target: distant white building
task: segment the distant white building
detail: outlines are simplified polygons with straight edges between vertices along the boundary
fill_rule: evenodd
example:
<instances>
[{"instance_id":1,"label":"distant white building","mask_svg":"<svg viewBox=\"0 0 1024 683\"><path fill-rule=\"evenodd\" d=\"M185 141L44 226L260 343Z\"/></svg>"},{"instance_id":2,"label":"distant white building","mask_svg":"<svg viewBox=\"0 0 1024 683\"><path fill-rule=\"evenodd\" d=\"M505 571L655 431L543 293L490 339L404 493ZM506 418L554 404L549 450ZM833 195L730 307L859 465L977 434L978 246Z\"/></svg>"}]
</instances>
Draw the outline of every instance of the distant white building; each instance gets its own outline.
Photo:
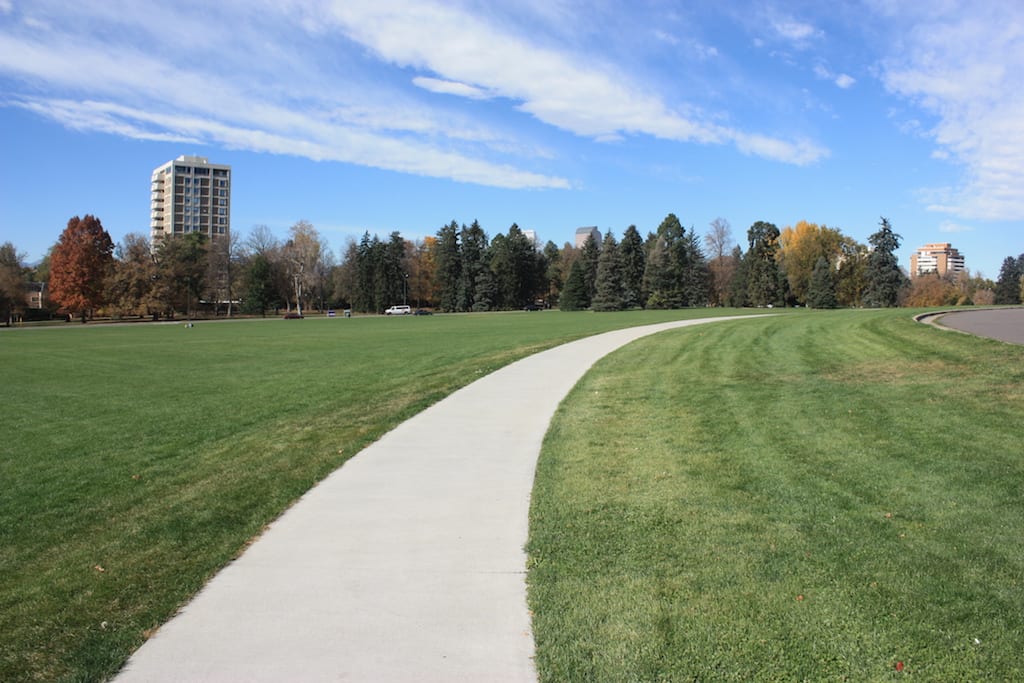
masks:
<instances>
[{"instance_id":1,"label":"distant white building","mask_svg":"<svg viewBox=\"0 0 1024 683\"><path fill-rule=\"evenodd\" d=\"M577 228L575 235L575 248L581 248L592 234L595 241L599 246L602 239L602 235L599 229L595 226Z\"/></svg>"},{"instance_id":2,"label":"distant white building","mask_svg":"<svg viewBox=\"0 0 1024 683\"><path fill-rule=\"evenodd\" d=\"M933 243L924 245L911 255L911 267L910 271L911 277L917 277L929 273L937 273L941 276L965 271L965 263L964 258L957 249L952 247L950 243Z\"/></svg>"},{"instance_id":3,"label":"distant white building","mask_svg":"<svg viewBox=\"0 0 1024 683\"><path fill-rule=\"evenodd\" d=\"M522 232L525 237L533 244L535 248L539 249L540 247L537 236L536 231L532 230L523 230Z\"/></svg>"},{"instance_id":4,"label":"distant white building","mask_svg":"<svg viewBox=\"0 0 1024 683\"><path fill-rule=\"evenodd\" d=\"M204 157L183 155L162 165L153 171L151 181L151 243L155 246L157 242L167 236L178 236L199 231L211 239L230 235L231 166L211 163Z\"/></svg>"}]
</instances>

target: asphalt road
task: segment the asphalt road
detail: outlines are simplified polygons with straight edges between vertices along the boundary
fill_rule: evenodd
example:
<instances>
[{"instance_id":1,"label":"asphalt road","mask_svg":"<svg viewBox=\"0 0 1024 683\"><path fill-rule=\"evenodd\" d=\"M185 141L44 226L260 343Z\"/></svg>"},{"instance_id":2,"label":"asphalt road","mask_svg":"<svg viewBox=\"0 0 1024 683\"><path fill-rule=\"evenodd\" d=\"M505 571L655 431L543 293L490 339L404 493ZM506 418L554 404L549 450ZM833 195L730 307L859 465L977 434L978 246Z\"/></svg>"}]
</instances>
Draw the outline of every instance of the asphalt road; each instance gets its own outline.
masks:
<instances>
[{"instance_id":1,"label":"asphalt road","mask_svg":"<svg viewBox=\"0 0 1024 683\"><path fill-rule=\"evenodd\" d=\"M1006 309L979 310L948 313L938 318L937 323L943 326L980 336L1017 344L1024 344L1024 308L1010 308Z\"/></svg>"}]
</instances>

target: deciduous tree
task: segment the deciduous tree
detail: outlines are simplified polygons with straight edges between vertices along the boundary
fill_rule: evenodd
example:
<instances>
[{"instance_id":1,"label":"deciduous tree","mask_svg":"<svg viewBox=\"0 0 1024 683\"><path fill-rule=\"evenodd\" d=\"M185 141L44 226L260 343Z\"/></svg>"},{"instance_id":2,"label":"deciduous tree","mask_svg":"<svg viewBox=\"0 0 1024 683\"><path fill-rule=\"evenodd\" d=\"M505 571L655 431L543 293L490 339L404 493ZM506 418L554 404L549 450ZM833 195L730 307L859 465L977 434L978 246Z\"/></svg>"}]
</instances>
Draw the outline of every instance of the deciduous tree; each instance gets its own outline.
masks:
<instances>
[{"instance_id":1,"label":"deciduous tree","mask_svg":"<svg viewBox=\"0 0 1024 683\"><path fill-rule=\"evenodd\" d=\"M226 313L229 318L233 311L233 302L236 296L240 271L241 251L241 241L237 233L231 232L226 235L218 235L208 244L208 271L205 277L206 290L206 299L213 302L215 310L218 314L222 303L226 306Z\"/></svg>"},{"instance_id":2,"label":"deciduous tree","mask_svg":"<svg viewBox=\"0 0 1024 683\"><path fill-rule=\"evenodd\" d=\"M778 258L782 269L786 276L790 292L797 303L810 303L807 299L812 275L818 259L824 257L830 264L838 261L844 239L844 235L839 230L800 220L795 226L785 228L780 232Z\"/></svg>"},{"instance_id":3,"label":"deciduous tree","mask_svg":"<svg viewBox=\"0 0 1024 683\"><path fill-rule=\"evenodd\" d=\"M12 322L16 313L23 310L26 304L25 300L26 296L27 274L24 264L24 254L18 253L12 242L6 242L0 246L0 313L2 313L5 324L9 326Z\"/></svg>"},{"instance_id":4,"label":"deciduous tree","mask_svg":"<svg viewBox=\"0 0 1024 683\"><path fill-rule=\"evenodd\" d=\"M154 290L157 272L150 241L145 235L138 233L127 233L115 249L116 259L107 283L107 303L114 312L124 315L136 314L145 315L152 313L157 304Z\"/></svg>"},{"instance_id":5,"label":"deciduous tree","mask_svg":"<svg viewBox=\"0 0 1024 683\"><path fill-rule=\"evenodd\" d=\"M87 214L83 219L76 216L70 219L55 248L51 260L50 293L54 301L67 310L80 315L84 324L88 313L104 304L105 282L113 263L113 242L97 217Z\"/></svg>"},{"instance_id":6,"label":"deciduous tree","mask_svg":"<svg viewBox=\"0 0 1024 683\"><path fill-rule=\"evenodd\" d=\"M245 294L243 301L243 310L247 313L265 315L267 310L272 307L276 300L276 291L272 266L266 255L262 253L256 253L250 260L244 279Z\"/></svg>"},{"instance_id":7,"label":"deciduous tree","mask_svg":"<svg viewBox=\"0 0 1024 683\"><path fill-rule=\"evenodd\" d=\"M194 232L178 237L161 240L156 252L156 273L154 296L165 313L173 317L175 312L184 310L187 317L191 317L193 309L198 303L204 287L204 281L208 268L207 237L202 233Z\"/></svg>"},{"instance_id":8,"label":"deciduous tree","mask_svg":"<svg viewBox=\"0 0 1024 683\"><path fill-rule=\"evenodd\" d=\"M304 220L300 220L289 229L289 238L286 242L283 249L284 262L293 290L296 306L296 312L301 315L304 296L308 298L317 287L319 274L317 268L325 247L321 237L312 224Z\"/></svg>"},{"instance_id":9,"label":"deciduous tree","mask_svg":"<svg viewBox=\"0 0 1024 683\"><path fill-rule=\"evenodd\" d=\"M736 243L732 235L731 226L728 221L722 218L717 218L710 223L710 229L704 238L707 254L710 276L710 297L713 304L720 306L725 305L728 299L732 280L738 264L732 253Z\"/></svg>"}]
</instances>

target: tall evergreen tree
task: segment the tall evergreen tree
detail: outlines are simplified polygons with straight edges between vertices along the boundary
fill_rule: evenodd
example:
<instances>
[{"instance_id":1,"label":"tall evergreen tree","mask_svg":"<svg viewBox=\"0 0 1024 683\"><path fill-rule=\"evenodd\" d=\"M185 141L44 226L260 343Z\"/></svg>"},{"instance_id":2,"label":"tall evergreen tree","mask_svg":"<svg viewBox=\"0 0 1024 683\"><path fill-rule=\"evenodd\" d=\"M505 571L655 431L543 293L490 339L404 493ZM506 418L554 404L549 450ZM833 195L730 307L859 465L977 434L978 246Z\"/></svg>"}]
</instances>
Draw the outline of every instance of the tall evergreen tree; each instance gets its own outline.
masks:
<instances>
[{"instance_id":1,"label":"tall evergreen tree","mask_svg":"<svg viewBox=\"0 0 1024 683\"><path fill-rule=\"evenodd\" d=\"M683 251L686 260L679 265L683 268L681 275L682 306L703 306L709 304L711 285L711 274L698 237L692 226L690 231L686 233L683 239Z\"/></svg>"},{"instance_id":2,"label":"tall evergreen tree","mask_svg":"<svg viewBox=\"0 0 1024 683\"><path fill-rule=\"evenodd\" d=\"M1005 258L1002 264L995 288L994 303L1001 305L1021 304L1022 279L1024 275L1024 253L1017 258L1010 256Z\"/></svg>"},{"instance_id":3,"label":"tall evergreen tree","mask_svg":"<svg viewBox=\"0 0 1024 683\"><path fill-rule=\"evenodd\" d=\"M600 248L599 244L591 233L588 237L581 249L579 260L583 269L584 282L586 286L586 295L585 302L581 307L588 308L596 292L596 284L597 270Z\"/></svg>"},{"instance_id":4,"label":"tall evergreen tree","mask_svg":"<svg viewBox=\"0 0 1024 683\"><path fill-rule=\"evenodd\" d=\"M780 232L774 224L758 220L748 229L748 241L749 247L744 258L743 268L746 281L746 305L759 306L780 306L784 304L785 297L784 276L777 262L778 242Z\"/></svg>"},{"instance_id":5,"label":"tall evergreen tree","mask_svg":"<svg viewBox=\"0 0 1024 683\"><path fill-rule=\"evenodd\" d=\"M498 295L498 286L492 270L488 267L483 267L478 272L476 280L473 298L473 304L471 310L475 312L484 312L493 310L497 307Z\"/></svg>"},{"instance_id":6,"label":"tall evergreen tree","mask_svg":"<svg viewBox=\"0 0 1024 683\"><path fill-rule=\"evenodd\" d=\"M818 309L832 309L837 307L836 288L832 267L824 256L820 256L817 260L811 275L806 295L806 302L810 307Z\"/></svg>"},{"instance_id":7,"label":"tall evergreen tree","mask_svg":"<svg viewBox=\"0 0 1024 683\"><path fill-rule=\"evenodd\" d=\"M545 245L543 251L545 266L544 276L545 284L545 298L548 306L557 306L566 274L564 270L564 261L562 253L555 243L549 240Z\"/></svg>"},{"instance_id":8,"label":"tall evergreen tree","mask_svg":"<svg viewBox=\"0 0 1024 683\"><path fill-rule=\"evenodd\" d=\"M404 267L406 256L406 242L399 232L393 231L390 235L384 251L383 263L384 267L383 300L379 302L377 307L380 312L392 305L399 303L407 303L407 273Z\"/></svg>"},{"instance_id":9,"label":"tall evergreen tree","mask_svg":"<svg viewBox=\"0 0 1024 683\"><path fill-rule=\"evenodd\" d=\"M895 307L898 303L900 292L908 283L906 276L900 270L895 252L899 248L901 237L894 233L887 219L882 216L879 230L867 238L873 249L868 257L865 275L866 279L866 287L863 297L864 305L868 307Z\"/></svg>"},{"instance_id":10,"label":"tall evergreen tree","mask_svg":"<svg viewBox=\"0 0 1024 683\"><path fill-rule=\"evenodd\" d=\"M459 227L455 220L438 231L435 246L436 253L434 257L438 281L439 295L439 307L444 311L450 312L458 310L460 301L459 296L462 273L462 262L459 241Z\"/></svg>"},{"instance_id":11,"label":"tall evergreen tree","mask_svg":"<svg viewBox=\"0 0 1024 683\"><path fill-rule=\"evenodd\" d=\"M489 244L487 235L475 219L469 227L463 226L460 233L461 255L461 280L459 294L459 300L457 310L462 311L474 310L481 270L487 267L485 261L486 251Z\"/></svg>"},{"instance_id":12,"label":"tall evergreen tree","mask_svg":"<svg viewBox=\"0 0 1024 683\"><path fill-rule=\"evenodd\" d=\"M730 281L726 301L728 306L737 308L749 305L749 301L747 295L747 285L748 279L749 261L743 253L741 248L738 244L734 246L731 256L734 260L735 268Z\"/></svg>"},{"instance_id":13,"label":"tall evergreen tree","mask_svg":"<svg viewBox=\"0 0 1024 683\"><path fill-rule=\"evenodd\" d=\"M560 309L564 311L575 311L585 309L589 304L584 268L581 259L577 258L572 264L560 297Z\"/></svg>"},{"instance_id":14,"label":"tall evergreen tree","mask_svg":"<svg viewBox=\"0 0 1024 683\"><path fill-rule=\"evenodd\" d=\"M624 302L619 246L612 232L609 230L603 240L599 257L596 280L596 291L591 307L593 311L614 311L623 310Z\"/></svg>"},{"instance_id":15,"label":"tall evergreen tree","mask_svg":"<svg viewBox=\"0 0 1024 683\"><path fill-rule=\"evenodd\" d=\"M643 283L643 290L646 296L645 307L651 309L660 309L671 308L673 304L672 295L673 286L670 251L668 242L659 234L650 236L647 242Z\"/></svg>"},{"instance_id":16,"label":"tall evergreen tree","mask_svg":"<svg viewBox=\"0 0 1024 683\"><path fill-rule=\"evenodd\" d=\"M643 294L643 281L646 261L643 240L635 225L630 225L624 232L618 251L621 265L621 271L623 302L624 308L633 308L644 305L645 301Z\"/></svg>"}]
</instances>

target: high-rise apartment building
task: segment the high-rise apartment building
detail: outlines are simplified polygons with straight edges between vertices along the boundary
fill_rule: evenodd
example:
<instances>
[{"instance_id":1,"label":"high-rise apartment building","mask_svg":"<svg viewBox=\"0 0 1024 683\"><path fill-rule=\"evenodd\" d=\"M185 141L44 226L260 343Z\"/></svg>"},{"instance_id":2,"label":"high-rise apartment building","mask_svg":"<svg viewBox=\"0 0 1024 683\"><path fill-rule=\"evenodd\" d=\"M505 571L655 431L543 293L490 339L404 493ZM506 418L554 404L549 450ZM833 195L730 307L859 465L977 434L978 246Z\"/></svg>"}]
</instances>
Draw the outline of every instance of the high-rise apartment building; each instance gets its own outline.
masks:
<instances>
[{"instance_id":1,"label":"high-rise apartment building","mask_svg":"<svg viewBox=\"0 0 1024 683\"><path fill-rule=\"evenodd\" d=\"M929 273L937 273L941 276L964 271L965 267L964 257L949 243L935 243L924 245L911 255L911 264L910 273L913 278Z\"/></svg>"},{"instance_id":2,"label":"high-rise apartment building","mask_svg":"<svg viewBox=\"0 0 1024 683\"><path fill-rule=\"evenodd\" d=\"M588 238L592 236L599 247L602 239L602 235L599 229L595 226L577 228L575 235L575 247L580 248L585 244Z\"/></svg>"},{"instance_id":3,"label":"high-rise apartment building","mask_svg":"<svg viewBox=\"0 0 1024 683\"><path fill-rule=\"evenodd\" d=\"M151 185L151 241L155 247L158 241L168 236L178 236L199 231L212 239L228 235L230 231L231 169L229 165L213 164L203 157L183 155L162 165L153 171Z\"/></svg>"}]
</instances>

